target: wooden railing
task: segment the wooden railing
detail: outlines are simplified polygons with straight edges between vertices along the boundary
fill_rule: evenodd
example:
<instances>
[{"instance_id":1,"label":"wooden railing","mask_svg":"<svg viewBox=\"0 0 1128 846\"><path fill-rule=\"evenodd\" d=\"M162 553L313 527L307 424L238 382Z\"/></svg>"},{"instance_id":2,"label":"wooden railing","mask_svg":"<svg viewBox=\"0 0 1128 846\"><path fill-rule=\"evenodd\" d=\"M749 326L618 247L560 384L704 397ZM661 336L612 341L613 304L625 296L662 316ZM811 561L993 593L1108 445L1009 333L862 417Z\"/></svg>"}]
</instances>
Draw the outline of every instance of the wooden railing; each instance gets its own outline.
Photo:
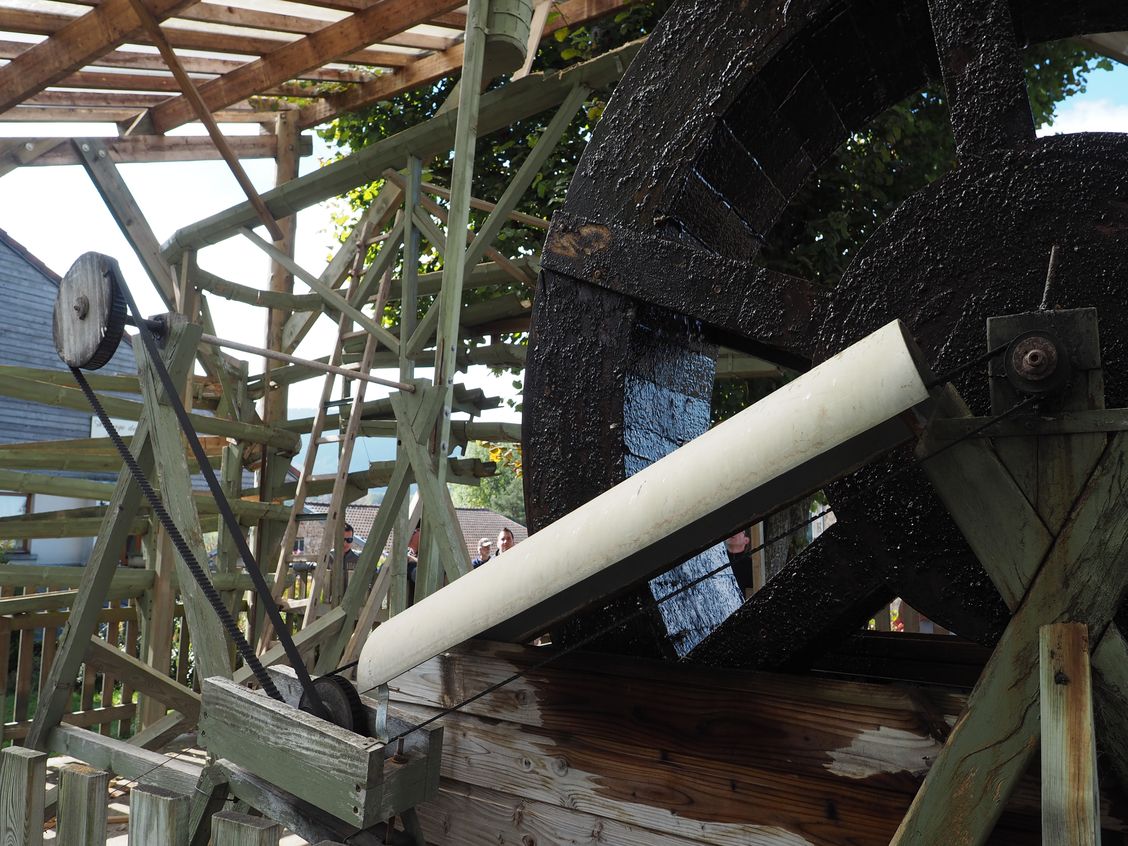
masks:
<instances>
[{"instance_id":1,"label":"wooden railing","mask_svg":"<svg viewBox=\"0 0 1128 846\"><path fill-rule=\"evenodd\" d=\"M0 743L21 745L34 719L36 704L41 697L83 572L82 568L0 564ZM134 719L138 714L137 691L127 682L86 662L81 671L69 711L62 719L66 723L96 730L105 735L127 739L134 731ZM152 570L124 567L115 572L106 606L99 615L98 636L131 657L142 658L142 616L139 604L155 579ZM169 675L184 686L199 686L192 673L191 638L182 604L175 605ZM251 586L246 574L213 574L213 581L222 594L240 594ZM300 614L295 623L300 627Z\"/></svg>"}]
</instances>

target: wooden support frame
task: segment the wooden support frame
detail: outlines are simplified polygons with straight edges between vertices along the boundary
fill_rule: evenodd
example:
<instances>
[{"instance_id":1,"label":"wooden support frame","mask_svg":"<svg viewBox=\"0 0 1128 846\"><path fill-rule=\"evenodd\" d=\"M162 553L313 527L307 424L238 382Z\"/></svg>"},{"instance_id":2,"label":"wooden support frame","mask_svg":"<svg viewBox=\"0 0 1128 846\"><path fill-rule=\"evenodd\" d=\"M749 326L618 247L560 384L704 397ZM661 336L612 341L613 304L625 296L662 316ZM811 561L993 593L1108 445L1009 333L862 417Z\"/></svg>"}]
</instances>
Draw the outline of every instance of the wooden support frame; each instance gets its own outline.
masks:
<instances>
[{"instance_id":1,"label":"wooden support frame","mask_svg":"<svg viewBox=\"0 0 1128 846\"><path fill-rule=\"evenodd\" d=\"M1076 623L1061 623L1042 627L1040 631L1040 698L1042 781L1042 841L1045 846L1096 846L1101 842L1099 796L1088 635L1087 626Z\"/></svg>"},{"instance_id":2,"label":"wooden support frame","mask_svg":"<svg viewBox=\"0 0 1128 846\"><path fill-rule=\"evenodd\" d=\"M1128 483L1128 434L1081 435L1076 443L1055 440L1038 477L1021 465L1019 481L1007 459L1021 463L1033 445L1009 441L1000 455L986 439L963 440L944 450L944 457L923 463L927 474L1014 615L970 698L966 714L954 728L896 834L893 844L985 843L1007 799L1039 745L1040 730L1054 769L1043 773L1049 842L1099 842L1099 826L1095 803L1095 748L1091 743L1092 719L1088 702L1088 653L1092 648L1094 666L1107 665L1109 682L1099 693L1110 700L1100 710L1113 741L1126 738L1124 684L1128 677L1128 646L1110 620L1128 590L1128 569L1120 565L1128 547L1121 502ZM936 399L941 415L966 416L968 411L950 386ZM1071 737L1068 798L1060 780L1066 737ZM943 445L927 432L917 450L924 457ZM1110 759L1121 780L1126 778L1125 756L1116 749ZM1058 690L1060 673L1077 683L1067 691ZM1060 627L1066 620L1087 628L1091 641L1076 629ZM1015 332L1031 319L1004 318ZM1051 455L1072 468L1064 476ZM1092 390L1083 375L1080 391ZM1048 721L1038 719L1038 701ZM1039 686L1039 649L1043 667ZM1095 331L1088 342L1096 350ZM1061 669L1068 655L1070 670Z\"/></svg>"}]
</instances>

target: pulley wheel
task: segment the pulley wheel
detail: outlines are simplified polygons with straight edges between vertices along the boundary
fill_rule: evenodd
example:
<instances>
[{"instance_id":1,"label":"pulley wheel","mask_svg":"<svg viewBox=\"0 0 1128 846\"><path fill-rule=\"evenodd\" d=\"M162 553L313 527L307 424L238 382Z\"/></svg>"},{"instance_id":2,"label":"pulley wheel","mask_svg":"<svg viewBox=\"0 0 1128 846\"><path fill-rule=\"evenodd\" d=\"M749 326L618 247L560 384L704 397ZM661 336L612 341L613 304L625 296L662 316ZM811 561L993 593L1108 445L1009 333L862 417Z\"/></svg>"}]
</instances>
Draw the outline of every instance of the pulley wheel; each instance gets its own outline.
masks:
<instances>
[{"instance_id":1,"label":"pulley wheel","mask_svg":"<svg viewBox=\"0 0 1128 846\"><path fill-rule=\"evenodd\" d=\"M118 264L113 258L94 252L89 252L82 255L74 262L61 281L54 311L53 331L56 348L61 358L68 366L91 370L99 369L112 360L123 335L126 316L126 304L120 288L121 274Z\"/></svg>"},{"instance_id":2,"label":"pulley wheel","mask_svg":"<svg viewBox=\"0 0 1128 846\"><path fill-rule=\"evenodd\" d=\"M366 713L359 694L350 682L338 675L329 675L314 679L312 683L328 712L329 721L342 728L360 734L368 734ZM317 714L309 699L307 693L303 693L299 703L299 710L313 714Z\"/></svg>"}]
</instances>

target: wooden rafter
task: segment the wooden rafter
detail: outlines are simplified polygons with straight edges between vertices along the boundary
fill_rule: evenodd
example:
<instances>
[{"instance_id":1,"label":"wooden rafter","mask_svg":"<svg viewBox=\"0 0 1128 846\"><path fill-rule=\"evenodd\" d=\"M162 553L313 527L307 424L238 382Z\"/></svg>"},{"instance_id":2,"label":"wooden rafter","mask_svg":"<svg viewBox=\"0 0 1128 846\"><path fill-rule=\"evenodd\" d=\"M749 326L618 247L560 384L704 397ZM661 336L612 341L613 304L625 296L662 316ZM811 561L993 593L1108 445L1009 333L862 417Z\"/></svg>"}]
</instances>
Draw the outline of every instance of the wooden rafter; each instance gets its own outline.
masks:
<instances>
[{"instance_id":1,"label":"wooden rafter","mask_svg":"<svg viewBox=\"0 0 1128 846\"><path fill-rule=\"evenodd\" d=\"M290 43L288 38L273 37L267 32L255 31L255 34L235 34L167 25L165 32L166 39L176 49L192 49L248 55L264 55ZM24 32L31 34L53 36L77 20L73 16L0 8L0 30ZM356 48L340 58L359 64L393 67L403 64L412 58L411 54L388 50ZM131 42L142 44L154 44L152 39L139 31L128 36Z\"/></svg>"},{"instance_id":2,"label":"wooden rafter","mask_svg":"<svg viewBox=\"0 0 1128 846\"><path fill-rule=\"evenodd\" d=\"M25 51L0 69L0 112L4 112L126 41L142 25L128 0L107 0L96 8L67 24L50 38ZM150 0L147 7L156 19L160 20L176 13L191 4L192 0Z\"/></svg>"},{"instance_id":3,"label":"wooden rafter","mask_svg":"<svg viewBox=\"0 0 1128 846\"><path fill-rule=\"evenodd\" d=\"M431 16L458 7L456 0L384 0L375 5L279 49L261 59L200 87L201 97L210 109L222 108L252 95L259 90L286 81L302 71L325 63L326 59L352 52L427 19ZM182 96L152 110L151 116L155 131L165 132L190 120L192 113L190 104Z\"/></svg>"},{"instance_id":4,"label":"wooden rafter","mask_svg":"<svg viewBox=\"0 0 1128 846\"><path fill-rule=\"evenodd\" d=\"M275 241L283 240L283 232L266 207L250 179L227 142L210 111L200 96L194 83L180 64L176 55L164 36L157 21L148 10L143 0L131 0L134 10L151 38L157 46L169 69L173 74L196 115L206 128L210 137L261 220Z\"/></svg>"},{"instance_id":5,"label":"wooden rafter","mask_svg":"<svg viewBox=\"0 0 1128 846\"><path fill-rule=\"evenodd\" d=\"M303 107L299 116L299 125L303 128L314 126L346 112L359 109L420 86L431 83L450 75L461 68L463 60L463 46L458 44L444 51L417 59L392 73L384 75L340 94ZM542 33L546 36L568 24L574 25L603 15L623 5L622 0L567 0L556 5L557 16L549 18Z\"/></svg>"},{"instance_id":6,"label":"wooden rafter","mask_svg":"<svg viewBox=\"0 0 1128 846\"><path fill-rule=\"evenodd\" d=\"M90 67L166 71L164 63L158 55L121 50L113 50L90 62ZM300 73L295 79L346 83L368 81L375 77L372 71L335 68L317 68ZM240 68L246 62L230 59L201 58L190 56L181 56L181 63L186 70L192 73L219 75ZM26 42L0 40L0 59L14 59L32 47ZM63 78L55 84L64 84L75 75ZM405 54L400 64L407 64L410 59Z\"/></svg>"}]
</instances>

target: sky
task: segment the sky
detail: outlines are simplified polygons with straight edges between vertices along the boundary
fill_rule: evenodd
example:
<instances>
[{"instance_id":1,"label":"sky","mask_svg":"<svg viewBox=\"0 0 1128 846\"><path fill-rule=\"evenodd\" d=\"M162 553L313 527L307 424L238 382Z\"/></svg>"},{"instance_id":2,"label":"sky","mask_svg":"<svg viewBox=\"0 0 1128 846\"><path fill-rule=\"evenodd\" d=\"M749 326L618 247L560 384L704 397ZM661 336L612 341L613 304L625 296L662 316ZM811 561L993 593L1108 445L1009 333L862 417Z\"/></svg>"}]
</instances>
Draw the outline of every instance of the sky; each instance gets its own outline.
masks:
<instances>
[{"instance_id":1,"label":"sky","mask_svg":"<svg viewBox=\"0 0 1128 846\"><path fill-rule=\"evenodd\" d=\"M154 314L164 309L155 291L84 171L78 166L20 168L0 178L0 227L61 275L79 255L92 249L117 257L141 309ZM243 201L243 195L223 161L124 165L119 169L161 243L179 228ZM1091 75L1086 93L1074 97L1061 106L1055 125L1046 132L1115 131L1128 133L1128 67L1118 64L1113 71L1097 71ZM240 237L200 252L200 266L234 282L265 288L269 264L264 254ZM322 271L334 245L331 204L321 204L298 214L297 261L313 274ZM212 298L218 335L260 345L264 339L265 310ZM335 325L324 316L296 353L312 357L325 354L335 336ZM476 368L465 380L495 396L512 397L511 377L494 378L483 368ZM269 190L274 185L274 163L270 160L248 160L243 164L259 191ZM291 389L291 408L314 407L321 390L321 379L313 379ZM67 127L9 124L0 126L0 136L68 135ZM314 155L301 160L301 173L313 171L330 152L314 135ZM487 413L482 419L515 420L519 417L503 404L500 409ZM244 125L224 128L233 132L255 130ZM370 385L369 396L380 396L387 392ZM252 372L261 371L261 359L252 361ZM101 127L101 134L113 135L114 126ZM305 292L305 286L299 281L295 290Z\"/></svg>"}]
</instances>

